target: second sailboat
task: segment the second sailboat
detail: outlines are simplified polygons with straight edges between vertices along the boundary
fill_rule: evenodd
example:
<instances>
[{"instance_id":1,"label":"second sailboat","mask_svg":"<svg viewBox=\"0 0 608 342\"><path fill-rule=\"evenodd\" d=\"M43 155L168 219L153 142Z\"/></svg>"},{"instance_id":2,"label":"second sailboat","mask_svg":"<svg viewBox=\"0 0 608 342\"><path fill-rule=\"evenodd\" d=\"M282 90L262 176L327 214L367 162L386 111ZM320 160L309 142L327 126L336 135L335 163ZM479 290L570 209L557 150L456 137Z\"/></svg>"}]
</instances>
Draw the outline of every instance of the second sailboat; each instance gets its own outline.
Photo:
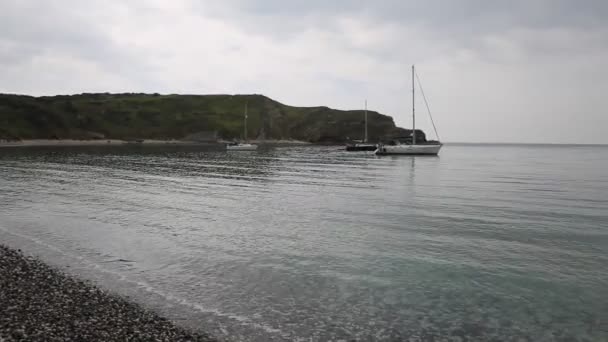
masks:
<instances>
[{"instance_id":1,"label":"second sailboat","mask_svg":"<svg viewBox=\"0 0 608 342\"><path fill-rule=\"evenodd\" d=\"M248 143L247 140L247 130L248 108L248 103L247 101L245 105L244 120L244 129L243 142L233 143L226 146L227 150L234 151L252 151L257 150L258 145Z\"/></svg>"}]
</instances>

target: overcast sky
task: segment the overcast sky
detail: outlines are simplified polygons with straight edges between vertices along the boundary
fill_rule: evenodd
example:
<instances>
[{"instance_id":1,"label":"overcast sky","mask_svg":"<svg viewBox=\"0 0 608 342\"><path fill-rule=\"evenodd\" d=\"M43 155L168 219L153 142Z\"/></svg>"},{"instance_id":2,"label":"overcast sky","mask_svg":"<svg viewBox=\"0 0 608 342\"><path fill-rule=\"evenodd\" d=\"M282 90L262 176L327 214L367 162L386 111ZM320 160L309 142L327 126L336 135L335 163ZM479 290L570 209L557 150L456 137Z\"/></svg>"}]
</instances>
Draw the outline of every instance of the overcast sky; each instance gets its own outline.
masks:
<instances>
[{"instance_id":1,"label":"overcast sky","mask_svg":"<svg viewBox=\"0 0 608 342\"><path fill-rule=\"evenodd\" d=\"M555 0L499 1L473 0L452 1L360 0L224 0L220 1L154 0L66 0L62 1L2 0L0 4L0 92L39 95L69 94L87 92L125 92L263 94L283 103L298 106L324 105L340 109L361 109L366 98L371 109L393 116L400 127L411 127L411 65L416 64L442 141L462 142L608 143L608 0L570 1ZM432 130L420 97L417 125L431 134Z\"/></svg>"}]
</instances>

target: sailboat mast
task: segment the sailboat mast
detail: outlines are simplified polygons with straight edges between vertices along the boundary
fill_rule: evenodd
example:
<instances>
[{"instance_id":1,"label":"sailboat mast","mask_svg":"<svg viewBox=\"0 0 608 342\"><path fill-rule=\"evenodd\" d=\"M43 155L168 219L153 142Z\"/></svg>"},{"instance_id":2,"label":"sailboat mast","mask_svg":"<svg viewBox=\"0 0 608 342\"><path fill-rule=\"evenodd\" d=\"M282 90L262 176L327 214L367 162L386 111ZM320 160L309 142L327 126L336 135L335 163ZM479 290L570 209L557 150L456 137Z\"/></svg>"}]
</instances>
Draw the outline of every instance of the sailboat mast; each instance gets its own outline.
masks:
<instances>
[{"instance_id":1,"label":"sailboat mast","mask_svg":"<svg viewBox=\"0 0 608 342\"><path fill-rule=\"evenodd\" d=\"M367 143L368 139L368 122L367 105L367 100L365 100L365 128L364 143Z\"/></svg>"},{"instance_id":2,"label":"sailboat mast","mask_svg":"<svg viewBox=\"0 0 608 342\"><path fill-rule=\"evenodd\" d=\"M247 127L248 109L248 101L246 101L244 117L244 141L247 141Z\"/></svg>"},{"instance_id":3,"label":"sailboat mast","mask_svg":"<svg viewBox=\"0 0 608 342\"><path fill-rule=\"evenodd\" d=\"M412 129L412 144L415 145L416 143L415 113L415 79L414 81L415 76L415 72L414 65L412 65L412 118L413 122Z\"/></svg>"}]
</instances>

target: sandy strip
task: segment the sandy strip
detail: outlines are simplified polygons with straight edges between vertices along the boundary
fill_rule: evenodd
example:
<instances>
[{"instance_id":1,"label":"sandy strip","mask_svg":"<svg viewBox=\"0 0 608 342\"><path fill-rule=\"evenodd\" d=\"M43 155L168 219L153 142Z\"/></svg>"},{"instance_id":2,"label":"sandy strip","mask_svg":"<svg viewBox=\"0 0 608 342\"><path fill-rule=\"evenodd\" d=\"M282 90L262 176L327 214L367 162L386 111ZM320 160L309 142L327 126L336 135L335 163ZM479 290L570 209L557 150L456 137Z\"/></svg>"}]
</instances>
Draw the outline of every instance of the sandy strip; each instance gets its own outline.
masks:
<instances>
[{"instance_id":1,"label":"sandy strip","mask_svg":"<svg viewBox=\"0 0 608 342\"><path fill-rule=\"evenodd\" d=\"M38 146L95 146L118 145L136 144L151 145L212 145L214 144L221 145L231 141L222 141L215 143L208 143L192 141L176 140L162 140L146 139L140 142L129 141L113 139L87 140L74 140L30 139L31 140L11 141L6 141L0 140L0 147ZM248 142L263 145L311 145L311 143L305 141L291 140L251 140Z\"/></svg>"},{"instance_id":2,"label":"sandy strip","mask_svg":"<svg viewBox=\"0 0 608 342\"><path fill-rule=\"evenodd\" d=\"M4 141L0 140L0 147L29 146L90 146L113 145L138 144L149 144L153 145L160 144L194 144L193 142L174 140L145 140L142 142L137 142L113 139L93 140L68 140L70 139L63 140L41 139L30 139L32 140L10 141Z\"/></svg>"},{"instance_id":3,"label":"sandy strip","mask_svg":"<svg viewBox=\"0 0 608 342\"><path fill-rule=\"evenodd\" d=\"M177 326L170 321L119 297L101 290L93 285L73 278L43 263L37 259L25 256L19 251L0 245L0 341L216 341L205 334L191 332Z\"/></svg>"},{"instance_id":4,"label":"sandy strip","mask_svg":"<svg viewBox=\"0 0 608 342\"><path fill-rule=\"evenodd\" d=\"M278 140L250 140L249 143L264 145L312 145L314 144L306 141L294 140L280 139Z\"/></svg>"}]
</instances>

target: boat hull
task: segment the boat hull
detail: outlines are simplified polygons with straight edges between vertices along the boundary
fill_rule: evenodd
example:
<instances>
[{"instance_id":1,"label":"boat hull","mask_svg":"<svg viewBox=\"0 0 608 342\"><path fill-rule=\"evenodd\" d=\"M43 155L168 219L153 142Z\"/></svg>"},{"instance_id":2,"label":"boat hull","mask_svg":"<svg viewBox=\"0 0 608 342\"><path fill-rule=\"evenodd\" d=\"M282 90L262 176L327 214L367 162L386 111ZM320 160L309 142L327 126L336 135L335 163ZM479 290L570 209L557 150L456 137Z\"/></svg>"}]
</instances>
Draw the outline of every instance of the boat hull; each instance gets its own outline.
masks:
<instances>
[{"instance_id":1,"label":"boat hull","mask_svg":"<svg viewBox=\"0 0 608 342\"><path fill-rule=\"evenodd\" d=\"M375 152L376 155L422 155L437 156L442 146L440 143L436 145L382 145L378 147Z\"/></svg>"},{"instance_id":2,"label":"boat hull","mask_svg":"<svg viewBox=\"0 0 608 342\"><path fill-rule=\"evenodd\" d=\"M257 145L249 144L239 144L235 145L227 145L227 147L226 147L228 151L252 151L257 150L258 146Z\"/></svg>"},{"instance_id":3,"label":"boat hull","mask_svg":"<svg viewBox=\"0 0 608 342\"><path fill-rule=\"evenodd\" d=\"M352 145L347 145L346 147L346 151L374 151L377 149L377 145L369 144L356 144Z\"/></svg>"}]
</instances>

